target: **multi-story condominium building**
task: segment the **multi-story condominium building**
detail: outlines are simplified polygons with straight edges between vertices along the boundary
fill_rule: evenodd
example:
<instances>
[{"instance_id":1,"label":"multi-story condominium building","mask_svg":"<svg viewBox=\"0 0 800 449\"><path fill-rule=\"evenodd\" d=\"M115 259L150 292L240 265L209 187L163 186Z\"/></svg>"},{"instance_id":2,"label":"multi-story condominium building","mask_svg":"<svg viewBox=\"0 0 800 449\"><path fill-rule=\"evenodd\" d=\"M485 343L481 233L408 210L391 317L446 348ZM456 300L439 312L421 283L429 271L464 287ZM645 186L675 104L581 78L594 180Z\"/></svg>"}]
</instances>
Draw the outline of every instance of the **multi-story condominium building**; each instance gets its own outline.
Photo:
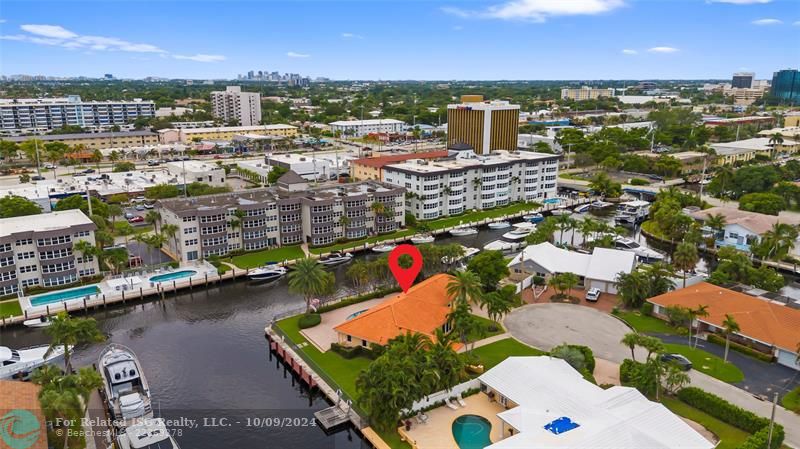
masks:
<instances>
[{"instance_id":1,"label":"multi-story condominium building","mask_svg":"<svg viewBox=\"0 0 800 449\"><path fill-rule=\"evenodd\" d=\"M240 86L227 86L225 91L215 91L211 92L212 112L214 116L227 122L232 121L237 121L240 125L245 126L258 125L261 121L261 101L260 94L256 92L242 92Z\"/></svg>"},{"instance_id":2,"label":"multi-story condominium building","mask_svg":"<svg viewBox=\"0 0 800 449\"><path fill-rule=\"evenodd\" d=\"M78 241L86 241L94 246L96 225L79 210L68 210L33 216L25 216L0 219L0 296L13 294L26 287L34 286L51 287L75 283L81 278L99 274L98 261L94 256L85 256L73 248Z\"/></svg>"},{"instance_id":3,"label":"multi-story condominium building","mask_svg":"<svg viewBox=\"0 0 800 449\"><path fill-rule=\"evenodd\" d=\"M448 104L447 111L448 122L447 137L448 147L457 144L466 144L470 146L479 154L486 154L494 150L507 150L512 151L517 148L520 106L511 104L506 101L484 101L481 95L464 95L461 99L461 104Z\"/></svg>"},{"instance_id":4,"label":"multi-story condominium building","mask_svg":"<svg viewBox=\"0 0 800 449\"><path fill-rule=\"evenodd\" d=\"M753 82L755 75L753 72L738 72L733 74L732 78L731 87L734 88L738 88L749 89L753 87Z\"/></svg>"},{"instance_id":5,"label":"multi-story condominium building","mask_svg":"<svg viewBox=\"0 0 800 449\"><path fill-rule=\"evenodd\" d=\"M159 143L158 134L150 131L129 131L127 132L109 132L87 133L65 134L54 134L31 136L18 136L5 138L5 140L21 143L27 140L35 138L38 140L46 142L62 142L68 145L73 146L81 145L90 150L110 148L127 148L157 145Z\"/></svg>"},{"instance_id":6,"label":"multi-story condominium building","mask_svg":"<svg viewBox=\"0 0 800 449\"><path fill-rule=\"evenodd\" d=\"M614 88L591 88L587 86L580 88L563 88L561 91L561 98L575 101L579 101L597 99L603 97L610 97L614 96Z\"/></svg>"},{"instance_id":7,"label":"multi-story condominium building","mask_svg":"<svg viewBox=\"0 0 800 449\"><path fill-rule=\"evenodd\" d=\"M791 104L800 104L800 72L796 69L785 69L774 73L773 76L771 86L771 92L773 96L781 98L785 102Z\"/></svg>"},{"instance_id":8,"label":"multi-story condominium building","mask_svg":"<svg viewBox=\"0 0 800 449\"><path fill-rule=\"evenodd\" d=\"M487 209L508 204L517 201L532 201L555 196L558 171L558 155L522 151L518 152L497 151L489 155L477 155L471 148L452 148L447 158L436 160L411 160L383 167L383 179L386 183L404 187L406 191L406 211L421 220L435 219L443 216L456 215L472 209Z\"/></svg>"},{"instance_id":9,"label":"multi-story condominium building","mask_svg":"<svg viewBox=\"0 0 800 449\"><path fill-rule=\"evenodd\" d=\"M374 133L399 133L403 131L405 127L405 122L394 119L369 119L365 120L337 121L329 123L330 129L334 134L338 132L344 137L362 137Z\"/></svg>"},{"instance_id":10,"label":"multi-story condominium building","mask_svg":"<svg viewBox=\"0 0 800 449\"><path fill-rule=\"evenodd\" d=\"M100 129L108 128L114 125L122 125L133 122L140 117L152 117L155 113L155 102L136 99L129 101L82 101L80 96L70 96L63 98L21 99L0 99L0 128L5 133L43 131L60 128L68 125Z\"/></svg>"},{"instance_id":11,"label":"multi-story condominium building","mask_svg":"<svg viewBox=\"0 0 800 449\"><path fill-rule=\"evenodd\" d=\"M178 225L178 231L168 244L170 250L182 260L187 261L227 254L232 251L251 251L306 242L312 246L328 245L343 239L355 239L396 230L404 225L404 189L374 181L309 189L306 181L290 171L278 181L278 187L183 199L160 200L159 206L163 222Z\"/></svg>"},{"instance_id":12,"label":"multi-story condominium building","mask_svg":"<svg viewBox=\"0 0 800 449\"><path fill-rule=\"evenodd\" d=\"M231 141L236 136L250 135L259 136L294 137L298 134L297 127L286 124L269 124L269 125L214 127L171 129L163 129L158 131L160 143L165 144L179 142L186 143L190 143L196 140L222 140Z\"/></svg>"}]
</instances>

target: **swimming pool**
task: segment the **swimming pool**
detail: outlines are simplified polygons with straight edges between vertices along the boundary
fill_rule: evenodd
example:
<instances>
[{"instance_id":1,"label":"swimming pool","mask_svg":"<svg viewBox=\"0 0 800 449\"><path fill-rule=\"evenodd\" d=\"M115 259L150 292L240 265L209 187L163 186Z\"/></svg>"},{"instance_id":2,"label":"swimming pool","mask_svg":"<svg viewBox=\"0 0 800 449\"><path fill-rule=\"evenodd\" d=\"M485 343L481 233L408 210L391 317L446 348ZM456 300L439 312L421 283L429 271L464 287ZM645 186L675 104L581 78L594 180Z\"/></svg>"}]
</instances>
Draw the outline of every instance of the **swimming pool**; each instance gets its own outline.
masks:
<instances>
[{"instance_id":1,"label":"swimming pool","mask_svg":"<svg viewBox=\"0 0 800 449\"><path fill-rule=\"evenodd\" d=\"M100 293L100 290L97 286L93 285L78 288L59 291L40 295L32 296L30 299L31 306L41 306L84 297L88 295L94 295Z\"/></svg>"},{"instance_id":2,"label":"swimming pool","mask_svg":"<svg viewBox=\"0 0 800 449\"><path fill-rule=\"evenodd\" d=\"M452 428L453 436L457 444L460 449L482 449L492 444L490 439L491 423L485 418L475 415L464 415L457 418L453 423Z\"/></svg>"},{"instance_id":3,"label":"swimming pool","mask_svg":"<svg viewBox=\"0 0 800 449\"><path fill-rule=\"evenodd\" d=\"M543 200L544 205L545 204L557 204L561 202L562 200L558 198L550 198Z\"/></svg>"},{"instance_id":4,"label":"swimming pool","mask_svg":"<svg viewBox=\"0 0 800 449\"><path fill-rule=\"evenodd\" d=\"M191 277L198 273L193 270L182 270L169 273L154 276L150 278L150 282L155 282L157 283L174 280Z\"/></svg>"},{"instance_id":5,"label":"swimming pool","mask_svg":"<svg viewBox=\"0 0 800 449\"><path fill-rule=\"evenodd\" d=\"M367 311L369 309L365 309L353 313L349 315L346 319L347 320L354 318Z\"/></svg>"}]
</instances>

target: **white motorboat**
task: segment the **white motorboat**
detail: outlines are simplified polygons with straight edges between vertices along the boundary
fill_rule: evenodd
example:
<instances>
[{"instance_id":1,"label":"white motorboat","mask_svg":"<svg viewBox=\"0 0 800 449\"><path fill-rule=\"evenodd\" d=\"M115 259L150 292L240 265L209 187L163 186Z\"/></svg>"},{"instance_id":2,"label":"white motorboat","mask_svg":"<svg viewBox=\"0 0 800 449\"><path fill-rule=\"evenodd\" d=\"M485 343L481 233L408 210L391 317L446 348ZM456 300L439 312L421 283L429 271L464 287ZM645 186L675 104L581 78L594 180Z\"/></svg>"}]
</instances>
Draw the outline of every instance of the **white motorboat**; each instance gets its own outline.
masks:
<instances>
[{"instance_id":1,"label":"white motorboat","mask_svg":"<svg viewBox=\"0 0 800 449\"><path fill-rule=\"evenodd\" d=\"M511 240L519 240L524 238L531 234L536 229L536 225L532 223L528 222L523 222L512 225L514 229L502 235L502 237Z\"/></svg>"},{"instance_id":2,"label":"white motorboat","mask_svg":"<svg viewBox=\"0 0 800 449\"><path fill-rule=\"evenodd\" d=\"M535 224L536 223L542 222L544 220L544 216L542 214L538 213L534 213L532 214L525 215L521 218L524 220Z\"/></svg>"},{"instance_id":3,"label":"white motorboat","mask_svg":"<svg viewBox=\"0 0 800 449\"><path fill-rule=\"evenodd\" d=\"M287 273L287 269L275 263L271 263L255 269L248 273L248 278L252 280L265 281L271 281L279 279Z\"/></svg>"},{"instance_id":4,"label":"white motorboat","mask_svg":"<svg viewBox=\"0 0 800 449\"><path fill-rule=\"evenodd\" d=\"M410 239L413 244L425 244L432 243L435 241L435 237L433 235L429 234L424 234L426 235L421 235L413 237Z\"/></svg>"},{"instance_id":5,"label":"white motorboat","mask_svg":"<svg viewBox=\"0 0 800 449\"><path fill-rule=\"evenodd\" d=\"M113 419L123 428L135 423L137 420L153 418L153 413L149 387L138 359L132 350L119 344L110 344L101 352L98 362L98 369L104 381L104 391L106 400Z\"/></svg>"},{"instance_id":6,"label":"white motorboat","mask_svg":"<svg viewBox=\"0 0 800 449\"><path fill-rule=\"evenodd\" d=\"M383 245L378 245L372 248L372 251L378 253L383 253L390 252L396 248L396 245L392 244L381 244Z\"/></svg>"},{"instance_id":7,"label":"white motorboat","mask_svg":"<svg viewBox=\"0 0 800 449\"><path fill-rule=\"evenodd\" d=\"M634 200L620 203L614 218L617 223L628 224L634 225L645 221L649 214L650 206L649 202L641 200Z\"/></svg>"},{"instance_id":8,"label":"white motorboat","mask_svg":"<svg viewBox=\"0 0 800 449\"><path fill-rule=\"evenodd\" d=\"M472 227L459 227L449 231L450 235L455 237L468 236L477 234L478 230Z\"/></svg>"},{"instance_id":9,"label":"white motorboat","mask_svg":"<svg viewBox=\"0 0 800 449\"><path fill-rule=\"evenodd\" d=\"M512 239L500 238L502 239L495 240L488 243L483 247L484 250L493 251L500 251L504 253L511 253L521 251L527 244L524 239Z\"/></svg>"},{"instance_id":10,"label":"white motorboat","mask_svg":"<svg viewBox=\"0 0 800 449\"><path fill-rule=\"evenodd\" d=\"M590 204L591 208L598 209L602 209L613 205L614 203L597 200L598 201L595 201Z\"/></svg>"},{"instance_id":11,"label":"white motorboat","mask_svg":"<svg viewBox=\"0 0 800 449\"><path fill-rule=\"evenodd\" d=\"M555 209L551 211L552 216L567 215L571 215L572 211L568 209L564 205L560 205Z\"/></svg>"},{"instance_id":12,"label":"white motorboat","mask_svg":"<svg viewBox=\"0 0 800 449\"><path fill-rule=\"evenodd\" d=\"M454 258L451 262L448 256L442 256L442 263L447 264L454 263L467 260L475 255L480 252L480 249L472 247L468 247L462 246L464 252L462 256Z\"/></svg>"},{"instance_id":13,"label":"white motorboat","mask_svg":"<svg viewBox=\"0 0 800 449\"><path fill-rule=\"evenodd\" d=\"M42 328L50 326L53 322L46 316L40 316L42 317L27 320L23 321L23 325L30 328Z\"/></svg>"},{"instance_id":14,"label":"white motorboat","mask_svg":"<svg viewBox=\"0 0 800 449\"><path fill-rule=\"evenodd\" d=\"M8 379L12 378L27 379L34 370L46 364L56 363L63 359L64 355L64 350L63 346L54 347L50 354L47 354L49 345L40 345L16 350L4 346L0 346L0 379Z\"/></svg>"},{"instance_id":15,"label":"white motorboat","mask_svg":"<svg viewBox=\"0 0 800 449\"><path fill-rule=\"evenodd\" d=\"M354 256L350 253L345 253L336 251L324 256L322 256L318 259L318 263L327 266L333 266L342 264L350 261Z\"/></svg>"},{"instance_id":16,"label":"white motorboat","mask_svg":"<svg viewBox=\"0 0 800 449\"><path fill-rule=\"evenodd\" d=\"M117 447L121 449L179 449L179 446L166 427L165 422L162 418L155 418L133 424L117 435Z\"/></svg>"},{"instance_id":17,"label":"white motorboat","mask_svg":"<svg viewBox=\"0 0 800 449\"><path fill-rule=\"evenodd\" d=\"M495 222L488 224L488 228L495 230L508 229L506 228L512 227L510 223L506 221L497 221L499 222Z\"/></svg>"},{"instance_id":18,"label":"white motorboat","mask_svg":"<svg viewBox=\"0 0 800 449\"><path fill-rule=\"evenodd\" d=\"M573 211L576 213L583 213L588 212L591 208L591 204L584 204L574 208Z\"/></svg>"},{"instance_id":19,"label":"white motorboat","mask_svg":"<svg viewBox=\"0 0 800 449\"><path fill-rule=\"evenodd\" d=\"M643 261L648 262L660 261L664 259L664 255L656 251L641 245L633 240L619 236L614 238L614 246L618 249L635 253L638 258Z\"/></svg>"}]
</instances>

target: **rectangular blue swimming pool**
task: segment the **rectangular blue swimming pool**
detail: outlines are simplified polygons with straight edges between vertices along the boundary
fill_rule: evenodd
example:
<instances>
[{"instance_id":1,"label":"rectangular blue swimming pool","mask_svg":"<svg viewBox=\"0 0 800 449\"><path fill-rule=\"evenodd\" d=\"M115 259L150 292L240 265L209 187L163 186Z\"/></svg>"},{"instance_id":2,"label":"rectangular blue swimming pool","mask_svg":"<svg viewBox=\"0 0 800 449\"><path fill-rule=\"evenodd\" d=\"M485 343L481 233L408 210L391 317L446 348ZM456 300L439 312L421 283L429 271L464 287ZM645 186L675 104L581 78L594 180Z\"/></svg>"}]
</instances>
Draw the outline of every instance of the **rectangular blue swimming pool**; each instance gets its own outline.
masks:
<instances>
[{"instance_id":1,"label":"rectangular blue swimming pool","mask_svg":"<svg viewBox=\"0 0 800 449\"><path fill-rule=\"evenodd\" d=\"M99 289L96 285L92 285L78 288L59 291L55 292L32 296L30 300L32 306L42 306L54 303L58 303L64 301L81 298L100 293Z\"/></svg>"},{"instance_id":2,"label":"rectangular blue swimming pool","mask_svg":"<svg viewBox=\"0 0 800 449\"><path fill-rule=\"evenodd\" d=\"M198 273L193 270L182 270L169 273L154 276L149 279L151 282L155 282L157 283L174 280L191 277Z\"/></svg>"}]
</instances>

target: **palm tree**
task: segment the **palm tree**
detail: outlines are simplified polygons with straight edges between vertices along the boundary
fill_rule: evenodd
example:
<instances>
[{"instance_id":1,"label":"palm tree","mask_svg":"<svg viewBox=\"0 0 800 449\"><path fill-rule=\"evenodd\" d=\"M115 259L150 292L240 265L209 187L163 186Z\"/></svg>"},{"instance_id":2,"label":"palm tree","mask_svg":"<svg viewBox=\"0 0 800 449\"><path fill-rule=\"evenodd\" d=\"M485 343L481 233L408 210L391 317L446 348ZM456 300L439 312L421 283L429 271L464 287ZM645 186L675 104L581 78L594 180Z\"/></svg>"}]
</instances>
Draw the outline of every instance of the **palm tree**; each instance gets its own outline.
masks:
<instances>
[{"instance_id":1,"label":"palm tree","mask_svg":"<svg viewBox=\"0 0 800 449\"><path fill-rule=\"evenodd\" d=\"M768 250L766 255L768 259L778 260L786 256L793 247L798 237L798 231L796 227L786 223L776 222L771 229L764 234L761 240Z\"/></svg>"},{"instance_id":2,"label":"palm tree","mask_svg":"<svg viewBox=\"0 0 800 449\"><path fill-rule=\"evenodd\" d=\"M153 224L155 232L158 232L158 224L160 224L161 216L159 212L155 210L151 210L146 213L145 217L145 221L149 224Z\"/></svg>"},{"instance_id":3,"label":"palm tree","mask_svg":"<svg viewBox=\"0 0 800 449\"><path fill-rule=\"evenodd\" d=\"M123 236L125 240L125 245L127 249L128 244L129 236L134 233L134 228L128 221L122 221L117 224L116 223L114 227L117 234Z\"/></svg>"},{"instance_id":4,"label":"palm tree","mask_svg":"<svg viewBox=\"0 0 800 449\"><path fill-rule=\"evenodd\" d=\"M713 214L708 217L705 221L705 225L714 231L714 247L716 247L716 241L720 234L724 229L726 225L726 217L722 214Z\"/></svg>"},{"instance_id":5,"label":"palm tree","mask_svg":"<svg viewBox=\"0 0 800 449\"><path fill-rule=\"evenodd\" d=\"M683 270L683 287L686 288L686 275L687 271L692 270L697 264L699 260L699 256L696 245L685 241L677 245L676 249L673 255L673 263L677 269Z\"/></svg>"},{"instance_id":6,"label":"palm tree","mask_svg":"<svg viewBox=\"0 0 800 449\"><path fill-rule=\"evenodd\" d=\"M594 233L598 231L599 227L597 222L599 221L587 216L582 222L580 222L577 229L581 234L583 239L582 246L586 246L589 237L594 237Z\"/></svg>"},{"instance_id":7,"label":"palm tree","mask_svg":"<svg viewBox=\"0 0 800 449\"><path fill-rule=\"evenodd\" d=\"M96 321L92 318L72 318L65 312L61 312L51 320L51 325L45 329L45 333L50 336L51 340L50 345L45 356L46 358L56 348L60 346L64 348L64 356L65 370L68 374L72 372L71 361L71 351L74 346L85 343L100 342L105 340L105 335L98 329Z\"/></svg>"},{"instance_id":8,"label":"palm tree","mask_svg":"<svg viewBox=\"0 0 800 449\"><path fill-rule=\"evenodd\" d=\"M451 278L446 288L448 296L453 299L455 304L466 304L469 308L469 303L473 302L477 304L482 304L482 288L481 281L478 275L471 271L466 270L456 272Z\"/></svg>"},{"instance_id":9,"label":"palm tree","mask_svg":"<svg viewBox=\"0 0 800 449\"><path fill-rule=\"evenodd\" d=\"M177 235L179 230L178 226L174 224L164 224L161 228L161 234L165 236L166 239L171 239L175 246L176 252L179 246Z\"/></svg>"},{"instance_id":10,"label":"palm tree","mask_svg":"<svg viewBox=\"0 0 800 449\"><path fill-rule=\"evenodd\" d=\"M734 317L729 314L725 314L725 319L722 324L723 326L723 332L725 335L726 340L724 356L724 362L727 362L728 354L729 353L730 335L736 333L740 331L740 327Z\"/></svg>"},{"instance_id":11,"label":"palm tree","mask_svg":"<svg viewBox=\"0 0 800 449\"><path fill-rule=\"evenodd\" d=\"M519 295L517 294L514 286L509 286L484 295L483 300L486 307L488 317L494 321L500 321L504 315L505 315L513 309L515 305L519 303Z\"/></svg>"},{"instance_id":12,"label":"palm tree","mask_svg":"<svg viewBox=\"0 0 800 449\"><path fill-rule=\"evenodd\" d=\"M688 326L689 332L689 342L691 346L692 342L692 329L694 320L699 317L707 317L709 314L707 305L698 305L697 308L693 309L690 308L687 310L689 318L689 322ZM696 334L695 339L694 347L696 348L698 339Z\"/></svg>"},{"instance_id":13,"label":"palm tree","mask_svg":"<svg viewBox=\"0 0 800 449\"><path fill-rule=\"evenodd\" d=\"M361 260L357 260L350 265L347 270L345 275L353 285L357 292L361 292L363 287L369 283L371 273L369 269L369 264Z\"/></svg>"},{"instance_id":14,"label":"palm tree","mask_svg":"<svg viewBox=\"0 0 800 449\"><path fill-rule=\"evenodd\" d=\"M564 295L566 291L571 293L571 289L575 287L578 284L579 280L578 276L573 273L566 272L564 273L558 273L551 276L547 282L548 286L553 287L559 295Z\"/></svg>"},{"instance_id":15,"label":"palm tree","mask_svg":"<svg viewBox=\"0 0 800 449\"><path fill-rule=\"evenodd\" d=\"M435 335L435 339L429 346L425 354L427 365L436 367L437 381L432 391L449 390L463 380L465 376L464 368L465 364L464 359L455 352L452 347L453 340L452 335L444 332L440 329L436 329Z\"/></svg>"},{"instance_id":16,"label":"palm tree","mask_svg":"<svg viewBox=\"0 0 800 449\"><path fill-rule=\"evenodd\" d=\"M636 346L640 343L641 337L639 333L633 332L625 334L620 343L626 346L630 349L631 353L631 359L636 362L635 355L635 350Z\"/></svg>"},{"instance_id":17,"label":"palm tree","mask_svg":"<svg viewBox=\"0 0 800 449\"><path fill-rule=\"evenodd\" d=\"M560 232L559 241L558 243L561 244L563 243L563 234L565 230L574 229L575 225L575 220L567 215L558 215L555 221L556 225Z\"/></svg>"},{"instance_id":18,"label":"palm tree","mask_svg":"<svg viewBox=\"0 0 800 449\"><path fill-rule=\"evenodd\" d=\"M768 143L773 146L783 144L784 140L783 136L779 133L775 133L771 135L769 140Z\"/></svg>"},{"instance_id":19,"label":"palm tree","mask_svg":"<svg viewBox=\"0 0 800 449\"><path fill-rule=\"evenodd\" d=\"M479 330L480 325L479 324L472 313L468 302L456 301L456 302L452 310L447 316L447 321L450 327L459 337L459 339L467 350L469 353L470 349L467 346L469 335Z\"/></svg>"},{"instance_id":20,"label":"palm tree","mask_svg":"<svg viewBox=\"0 0 800 449\"><path fill-rule=\"evenodd\" d=\"M116 222L116 218L123 215L124 212L122 207L120 205L116 204L109 204L108 207L108 216L110 217L112 224L112 226L114 226Z\"/></svg>"},{"instance_id":21,"label":"palm tree","mask_svg":"<svg viewBox=\"0 0 800 449\"><path fill-rule=\"evenodd\" d=\"M333 274L328 272L312 258L307 257L296 261L294 266L294 270L289 273L288 278L289 291L293 293L303 294L306 304L306 313L310 312L312 308L312 302L316 296L325 295L332 291L335 287L335 280Z\"/></svg>"}]
</instances>

